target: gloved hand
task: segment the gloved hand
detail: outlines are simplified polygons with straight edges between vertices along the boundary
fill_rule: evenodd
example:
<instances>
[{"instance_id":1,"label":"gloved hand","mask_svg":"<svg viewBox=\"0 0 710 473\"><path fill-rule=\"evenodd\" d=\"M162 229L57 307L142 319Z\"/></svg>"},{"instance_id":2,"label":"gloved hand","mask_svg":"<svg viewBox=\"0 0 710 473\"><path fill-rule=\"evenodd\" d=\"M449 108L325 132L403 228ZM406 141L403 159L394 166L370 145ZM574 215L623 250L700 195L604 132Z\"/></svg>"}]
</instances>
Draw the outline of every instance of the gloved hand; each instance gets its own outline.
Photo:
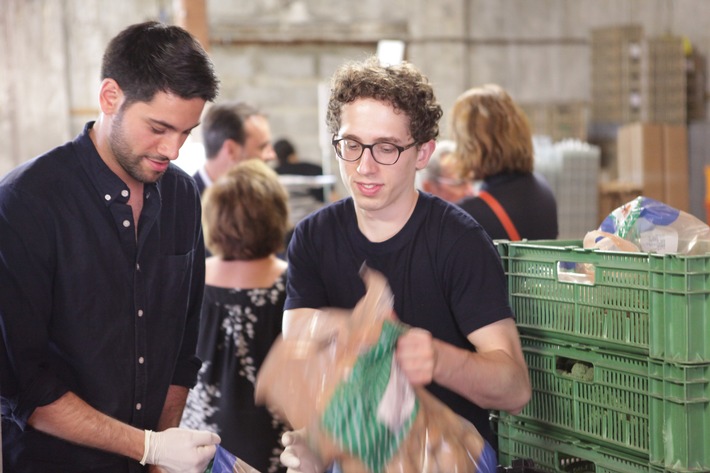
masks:
<instances>
[{"instance_id":1,"label":"gloved hand","mask_svg":"<svg viewBox=\"0 0 710 473\"><path fill-rule=\"evenodd\" d=\"M217 434L211 432L177 428L170 428L161 432L155 432L145 429L145 450L141 464L157 465L169 473L203 473L216 452L216 446L221 440Z\"/></svg>"},{"instance_id":2,"label":"gloved hand","mask_svg":"<svg viewBox=\"0 0 710 473\"><path fill-rule=\"evenodd\" d=\"M326 470L321 460L315 452L309 448L306 437L305 429L301 429L295 431L283 433L281 440L285 448L280 457L281 463L287 467L287 473L322 473Z\"/></svg>"}]
</instances>

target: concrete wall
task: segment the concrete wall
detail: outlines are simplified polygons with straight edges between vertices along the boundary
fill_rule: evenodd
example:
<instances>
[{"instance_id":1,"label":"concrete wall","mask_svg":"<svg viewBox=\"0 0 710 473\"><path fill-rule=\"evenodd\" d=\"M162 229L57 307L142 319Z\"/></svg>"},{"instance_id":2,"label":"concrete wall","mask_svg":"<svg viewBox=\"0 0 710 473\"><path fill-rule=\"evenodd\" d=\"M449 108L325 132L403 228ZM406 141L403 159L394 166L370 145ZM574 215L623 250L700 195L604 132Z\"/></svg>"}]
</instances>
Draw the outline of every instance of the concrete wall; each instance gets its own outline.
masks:
<instances>
[{"instance_id":1,"label":"concrete wall","mask_svg":"<svg viewBox=\"0 0 710 473\"><path fill-rule=\"evenodd\" d=\"M707 26L710 16L710 3L705 0L396 0L362 0L358 2L340 0L207 0L211 54L222 81L221 100L242 99L255 103L270 115L274 137L290 136L305 159L316 161L331 153L320 149L318 90L341 61L374 53L379 39L400 39L406 41L406 56L430 77L447 114L455 98L466 88L486 82L499 82L520 102L590 101L590 29L626 23L640 23L649 37L666 33L686 35L705 56L710 48ZM171 0L0 0L0 169L0 175L22 162L76 135L86 121L96 116L96 95L101 54L108 40L128 24L152 18L172 22L173 8ZM442 122L442 133L446 135L448 116Z\"/></svg>"}]
</instances>

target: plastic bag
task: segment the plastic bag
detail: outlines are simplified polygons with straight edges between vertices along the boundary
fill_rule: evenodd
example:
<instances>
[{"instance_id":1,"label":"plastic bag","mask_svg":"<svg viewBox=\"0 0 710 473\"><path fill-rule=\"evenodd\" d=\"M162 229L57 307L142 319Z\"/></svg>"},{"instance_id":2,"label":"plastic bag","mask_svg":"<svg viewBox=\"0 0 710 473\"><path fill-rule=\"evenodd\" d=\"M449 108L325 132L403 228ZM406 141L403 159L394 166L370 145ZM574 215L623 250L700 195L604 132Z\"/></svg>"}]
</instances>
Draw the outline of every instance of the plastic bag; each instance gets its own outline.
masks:
<instances>
[{"instance_id":1,"label":"plastic bag","mask_svg":"<svg viewBox=\"0 0 710 473\"><path fill-rule=\"evenodd\" d=\"M397 337L409 328L395 320L392 307L393 297L386 280L381 274L365 268L362 273L368 291L352 311L335 309L315 312L312 317L293 322L273 346L258 375L256 386L257 402L264 403L284 416L295 430L305 427L310 447L326 465L337 462L344 473L363 472L399 472L404 473L427 472L492 473L496 471L496 455L472 424L457 415L423 388L413 388L393 360Z\"/></svg>"},{"instance_id":2,"label":"plastic bag","mask_svg":"<svg viewBox=\"0 0 710 473\"><path fill-rule=\"evenodd\" d=\"M595 248L616 251L638 251L665 254L699 255L710 252L710 227L699 219L686 212L678 210L653 199L641 196L614 210L604 219L598 230L591 231L585 236L583 244L584 248Z\"/></svg>"},{"instance_id":3,"label":"plastic bag","mask_svg":"<svg viewBox=\"0 0 710 473\"><path fill-rule=\"evenodd\" d=\"M261 473L249 465L245 462L239 459L234 455L225 449L218 445L214 459L210 463L204 473Z\"/></svg>"}]
</instances>

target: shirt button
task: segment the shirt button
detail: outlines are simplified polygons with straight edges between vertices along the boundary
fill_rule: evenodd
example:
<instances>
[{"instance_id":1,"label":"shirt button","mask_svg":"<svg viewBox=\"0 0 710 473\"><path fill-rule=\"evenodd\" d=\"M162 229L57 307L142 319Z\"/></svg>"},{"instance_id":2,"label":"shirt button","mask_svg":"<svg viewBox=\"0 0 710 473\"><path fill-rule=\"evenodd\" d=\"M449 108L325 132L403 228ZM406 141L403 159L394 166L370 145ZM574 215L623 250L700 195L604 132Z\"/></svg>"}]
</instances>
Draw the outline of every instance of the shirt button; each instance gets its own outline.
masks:
<instances>
[{"instance_id":1,"label":"shirt button","mask_svg":"<svg viewBox=\"0 0 710 473\"><path fill-rule=\"evenodd\" d=\"M126 220L125 220L122 222L124 227L126 227L126 228L130 226L130 221Z\"/></svg>"},{"instance_id":2,"label":"shirt button","mask_svg":"<svg viewBox=\"0 0 710 473\"><path fill-rule=\"evenodd\" d=\"M128 197L129 193L129 191L124 189L123 191L122 189L121 195L124 197Z\"/></svg>"},{"instance_id":3,"label":"shirt button","mask_svg":"<svg viewBox=\"0 0 710 473\"><path fill-rule=\"evenodd\" d=\"M138 362L140 363L138 364L143 364L144 362L144 357L139 357Z\"/></svg>"},{"instance_id":4,"label":"shirt button","mask_svg":"<svg viewBox=\"0 0 710 473\"><path fill-rule=\"evenodd\" d=\"M141 403L137 403L136 406L136 410L140 410L142 409L142 405Z\"/></svg>"},{"instance_id":5,"label":"shirt button","mask_svg":"<svg viewBox=\"0 0 710 473\"><path fill-rule=\"evenodd\" d=\"M108 194L107 193L104 197L106 201L110 201L111 200L111 196Z\"/></svg>"},{"instance_id":6,"label":"shirt button","mask_svg":"<svg viewBox=\"0 0 710 473\"><path fill-rule=\"evenodd\" d=\"M144 311L141 309L139 309L138 312L138 317L142 317L144 315Z\"/></svg>"}]
</instances>

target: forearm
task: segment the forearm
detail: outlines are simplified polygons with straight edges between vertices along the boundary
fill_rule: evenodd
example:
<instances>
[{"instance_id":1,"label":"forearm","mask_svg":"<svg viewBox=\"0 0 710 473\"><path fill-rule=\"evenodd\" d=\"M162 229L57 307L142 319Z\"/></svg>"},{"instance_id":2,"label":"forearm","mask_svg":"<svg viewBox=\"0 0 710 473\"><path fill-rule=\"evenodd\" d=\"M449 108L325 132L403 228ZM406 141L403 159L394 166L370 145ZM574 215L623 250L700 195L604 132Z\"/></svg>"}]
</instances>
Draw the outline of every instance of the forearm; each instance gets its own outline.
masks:
<instances>
[{"instance_id":1,"label":"forearm","mask_svg":"<svg viewBox=\"0 0 710 473\"><path fill-rule=\"evenodd\" d=\"M334 309L323 311L311 308L300 308L285 311L283 318L282 334L285 339L289 340L326 339L340 332L347 321L347 318L342 310Z\"/></svg>"},{"instance_id":2,"label":"forearm","mask_svg":"<svg viewBox=\"0 0 710 473\"><path fill-rule=\"evenodd\" d=\"M103 450L122 455L139 461L142 457L144 452L144 431L114 419L96 410L73 393L69 392L49 405L38 407L29 418L28 424L37 430L73 443Z\"/></svg>"},{"instance_id":3,"label":"forearm","mask_svg":"<svg viewBox=\"0 0 710 473\"><path fill-rule=\"evenodd\" d=\"M158 424L158 430L161 431L171 427L177 427L180 422L186 402L189 389L183 386L171 385L168 390L164 406Z\"/></svg>"},{"instance_id":4,"label":"forearm","mask_svg":"<svg viewBox=\"0 0 710 473\"><path fill-rule=\"evenodd\" d=\"M485 409L497 409L507 411L515 414L521 410L529 400L531 391L527 369L525 365L516 360L503 350L496 350L483 353L479 353L459 348L441 341L435 340L436 361L433 381L468 399L475 404Z\"/></svg>"}]
</instances>

